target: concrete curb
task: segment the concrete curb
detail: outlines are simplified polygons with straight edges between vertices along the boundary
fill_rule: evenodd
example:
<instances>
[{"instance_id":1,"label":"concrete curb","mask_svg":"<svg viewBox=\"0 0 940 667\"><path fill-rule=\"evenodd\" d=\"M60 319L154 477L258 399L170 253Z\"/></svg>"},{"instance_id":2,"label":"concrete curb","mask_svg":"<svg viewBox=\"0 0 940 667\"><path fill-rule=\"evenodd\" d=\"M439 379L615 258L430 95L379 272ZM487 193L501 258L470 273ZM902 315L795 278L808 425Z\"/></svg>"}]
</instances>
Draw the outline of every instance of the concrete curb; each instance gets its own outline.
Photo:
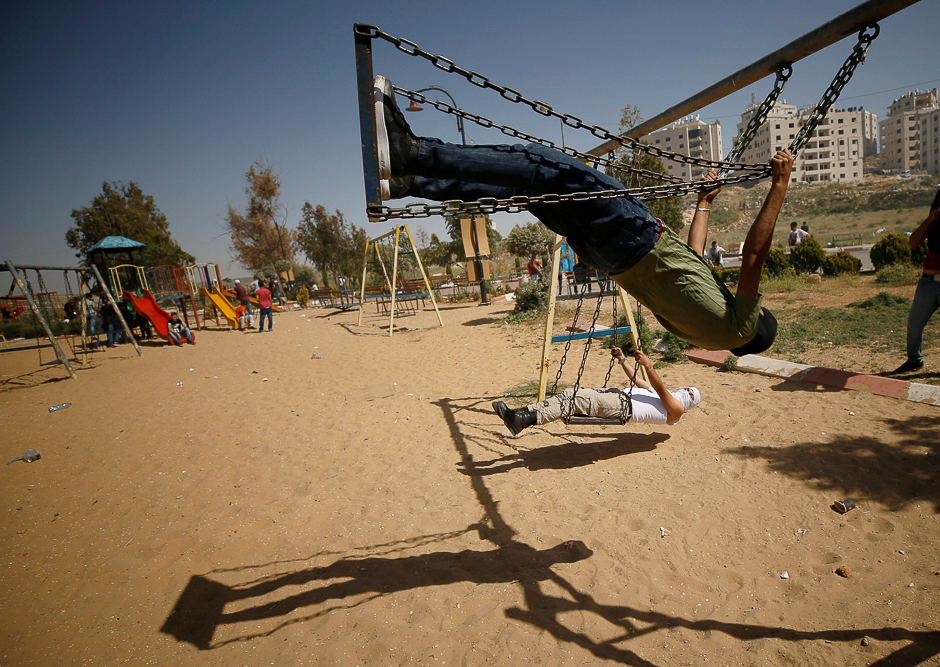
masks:
<instances>
[{"instance_id":1,"label":"concrete curb","mask_svg":"<svg viewBox=\"0 0 940 667\"><path fill-rule=\"evenodd\" d=\"M839 370L793 363L755 355L746 355L739 358L736 370L792 380L812 383L837 389L866 390L874 394L887 397L940 406L940 386L912 383L906 380L870 375L860 374ZM726 358L732 354L730 351L709 351L692 347L687 353L687 357L695 362L722 368Z\"/></svg>"}]
</instances>

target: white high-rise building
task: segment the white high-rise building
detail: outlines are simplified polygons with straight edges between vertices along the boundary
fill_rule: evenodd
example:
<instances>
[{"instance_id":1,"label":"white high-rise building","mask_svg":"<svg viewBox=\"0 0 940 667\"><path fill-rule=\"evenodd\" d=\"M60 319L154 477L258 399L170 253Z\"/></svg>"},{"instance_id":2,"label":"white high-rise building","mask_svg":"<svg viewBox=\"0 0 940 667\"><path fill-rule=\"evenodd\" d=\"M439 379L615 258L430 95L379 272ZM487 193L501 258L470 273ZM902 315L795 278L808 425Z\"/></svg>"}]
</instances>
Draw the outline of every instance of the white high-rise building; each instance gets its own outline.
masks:
<instances>
[{"instance_id":1,"label":"white high-rise building","mask_svg":"<svg viewBox=\"0 0 940 667\"><path fill-rule=\"evenodd\" d=\"M844 110L831 110L819 124L795 162L791 182L841 182L860 181L863 177L863 160L866 155L877 153L877 116L861 108L852 107ZM752 163L768 163L776 152L788 146L811 115L813 107L800 109L783 101L778 101L744 153L741 161ZM745 111L737 128L740 137L758 106L754 103Z\"/></svg>"},{"instance_id":2,"label":"white high-rise building","mask_svg":"<svg viewBox=\"0 0 940 667\"><path fill-rule=\"evenodd\" d=\"M696 115L678 120L665 128L656 131L642 137L641 141L664 150L706 160L717 161L722 160L722 149L721 126L719 121L710 124L700 120L700 116ZM694 180L702 178L707 170L701 167L671 160L662 160L669 175L678 177L684 180Z\"/></svg>"},{"instance_id":3,"label":"white high-rise building","mask_svg":"<svg viewBox=\"0 0 940 667\"><path fill-rule=\"evenodd\" d=\"M927 163L922 165L925 145L921 135L924 128L923 117L938 106L938 89L933 89L928 91L913 91L894 101L888 111L887 117L880 123L881 141L881 154L880 165L883 170L892 173L924 170L935 172L936 166L932 170ZM926 143L928 159L933 156L929 136ZM928 132L933 131L929 121L926 128ZM936 157L932 164L936 165Z\"/></svg>"},{"instance_id":4,"label":"white high-rise building","mask_svg":"<svg viewBox=\"0 0 940 667\"><path fill-rule=\"evenodd\" d=\"M920 169L932 174L940 174L940 106L919 112L918 117L920 124Z\"/></svg>"}]
</instances>

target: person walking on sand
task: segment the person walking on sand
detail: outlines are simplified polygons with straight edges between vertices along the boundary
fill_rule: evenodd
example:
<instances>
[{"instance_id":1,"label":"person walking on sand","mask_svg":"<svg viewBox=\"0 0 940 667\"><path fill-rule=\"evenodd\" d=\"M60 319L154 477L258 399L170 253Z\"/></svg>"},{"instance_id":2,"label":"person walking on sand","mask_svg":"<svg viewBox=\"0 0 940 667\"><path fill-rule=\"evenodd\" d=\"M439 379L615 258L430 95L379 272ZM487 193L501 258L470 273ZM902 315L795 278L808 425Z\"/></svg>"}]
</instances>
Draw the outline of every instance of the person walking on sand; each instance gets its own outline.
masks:
<instances>
[{"instance_id":1,"label":"person walking on sand","mask_svg":"<svg viewBox=\"0 0 940 667\"><path fill-rule=\"evenodd\" d=\"M530 426L541 425L566 417L566 407L575 395L572 415L607 418L619 418L622 414L626 400L627 423L638 423L676 425L685 412L698 405L701 400L701 393L696 387L680 387L674 392L669 392L647 356L637 350L633 358L646 369L649 378L648 382L637 375L620 348L613 346L611 353L634 385L632 390L615 387L594 389L580 388L576 395L570 388L544 401L513 410L501 401L494 402L493 407L513 436Z\"/></svg>"},{"instance_id":2,"label":"person walking on sand","mask_svg":"<svg viewBox=\"0 0 940 667\"><path fill-rule=\"evenodd\" d=\"M259 329L259 333L264 331L265 318L267 318L268 324L268 332L272 332L273 322L273 316L272 297L271 292L267 288L264 281L260 279L258 288L255 293L255 296L258 300L260 312Z\"/></svg>"}]
</instances>

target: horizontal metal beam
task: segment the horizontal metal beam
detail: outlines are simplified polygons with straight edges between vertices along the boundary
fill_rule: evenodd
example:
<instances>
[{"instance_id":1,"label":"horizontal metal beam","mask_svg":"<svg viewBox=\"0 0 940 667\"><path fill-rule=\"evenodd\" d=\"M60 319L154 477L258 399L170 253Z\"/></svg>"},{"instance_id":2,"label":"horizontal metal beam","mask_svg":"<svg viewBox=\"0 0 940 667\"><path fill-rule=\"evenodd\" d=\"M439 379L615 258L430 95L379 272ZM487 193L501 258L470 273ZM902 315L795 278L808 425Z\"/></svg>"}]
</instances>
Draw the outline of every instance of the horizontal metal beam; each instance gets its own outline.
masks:
<instances>
[{"instance_id":1,"label":"horizontal metal beam","mask_svg":"<svg viewBox=\"0 0 940 667\"><path fill-rule=\"evenodd\" d=\"M790 43L648 120L628 130L620 136L638 139L737 91L773 73L780 68L794 63L860 31L864 28L920 1L918 0L869 0ZM617 141L609 140L587 152L595 156L607 154L621 146Z\"/></svg>"},{"instance_id":2,"label":"horizontal metal beam","mask_svg":"<svg viewBox=\"0 0 940 667\"><path fill-rule=\"evenodd\" d=\"M62 267L50 266L26 265L16 264L16 269L44 270L53 271L73 271L90 272L92 268L86 267ZM6 266L0 265L0 271L10 271Z\"/></svg>"}]
</instances>

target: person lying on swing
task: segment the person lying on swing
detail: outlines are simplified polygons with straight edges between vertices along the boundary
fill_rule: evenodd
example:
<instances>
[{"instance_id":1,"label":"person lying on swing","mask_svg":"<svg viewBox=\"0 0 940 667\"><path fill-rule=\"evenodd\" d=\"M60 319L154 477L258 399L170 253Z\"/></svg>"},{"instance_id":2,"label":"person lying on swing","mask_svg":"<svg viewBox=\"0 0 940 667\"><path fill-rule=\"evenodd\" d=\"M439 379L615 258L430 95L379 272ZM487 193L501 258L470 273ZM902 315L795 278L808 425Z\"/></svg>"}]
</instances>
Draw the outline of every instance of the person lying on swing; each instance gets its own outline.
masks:
<instances>
[{"instance_id":1,"label":"person lying on swing","mask_svg":"<svg viewBox=\"0 0 940 667\"><path fill-rule=\"evenodd\" d=\"M627 423L641 423L675 425L684 413L698 405L701 400L701 393L696 387L681 387L675 392L669 392L647 356L638 350L633 356L637 363L646 369L649 381L642 380L619 347L613 346L610 353L621 366L630 380L633 388L579 388L570 416L582 416L606 418L621 418L624 407L623 399L626 399ZM512 410L502 401L493 402L493 407L513 436L530 426L541 425L564 418L574 391L570 388L541 402L532 404L520 409Z\"/></svg>"},{"instance_id":2,"label":"person lying on swing","mask_svg":"<svg viewBox=\"0 0 940 667\"><path fill-rule=\"evenodd\" d=\"M551 230L566 238L570 246L590 265L605 272L654 314L663 327L694 345L710 350L728 349L738 356L760 353L771 346L776 335L777 322L769 310L760 308L759 282L762 268L770 248L777 217L785 199L794 159L789 150L781 150L772 159L771 187L744 243L741 271L736 295L731 293L703 258L711 202L720 190L720 186L700 193L687 244L650 213L643 201L631 196L553 203L530 203L527 209ZM396 104L393 86L384 76L374 78L379 167L383 200L411 196L438 201L531 196L626 189L620 182L556 150L536 144L520 145L455 145L433 138L419 138L412 132Z\"/></svg>"}]
</instances>

